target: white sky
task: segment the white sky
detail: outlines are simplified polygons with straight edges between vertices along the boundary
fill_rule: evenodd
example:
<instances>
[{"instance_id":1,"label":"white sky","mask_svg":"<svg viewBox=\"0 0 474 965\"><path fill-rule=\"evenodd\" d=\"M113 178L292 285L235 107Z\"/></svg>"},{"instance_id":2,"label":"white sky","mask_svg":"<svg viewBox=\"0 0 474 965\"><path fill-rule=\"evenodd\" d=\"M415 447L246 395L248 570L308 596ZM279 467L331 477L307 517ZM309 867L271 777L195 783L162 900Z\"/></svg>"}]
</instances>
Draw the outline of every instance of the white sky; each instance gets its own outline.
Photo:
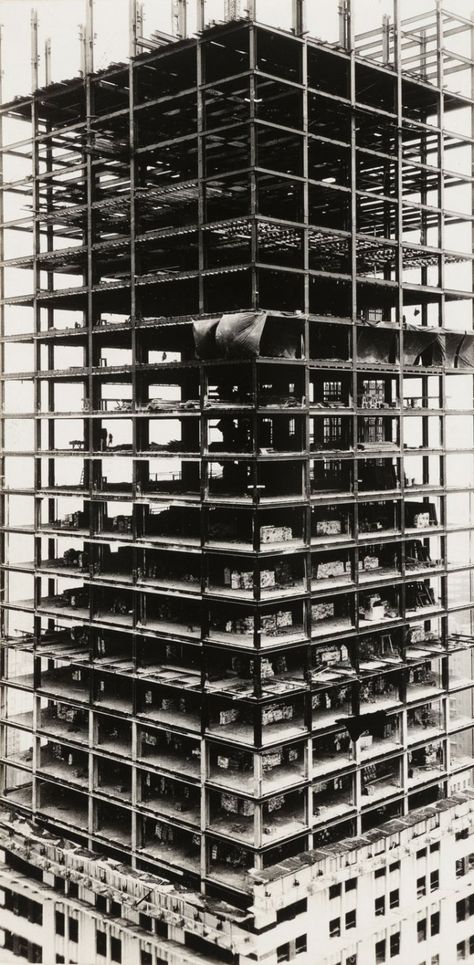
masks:
<instances>
[{"instance_id":1,"label":"white sky","mask_svg":"<svg viewBox=\"0 0 474 965\"><path fill-rule=\"evenodd\" d=\"M39 19L40 81L44 82L44 44L47 37L52 39L52 80L66 79L76 75L80 66L79 25L85 22L86 0L0 0L0 22L3 26L3 101L17 95L30 93L31 85L31 40L30 18L32 8L37 10ZM128 18L129 0L95 0L94 8L95 46L95 66L101 68L115 60L125 60L128 54ZM332 40L337 38L338 0L306 0L308 31L313 35ZM353 0L355 4L355 31L360 32L380 25L384 13L391 13L393 0ZM291 24L292 0L257 0L257 20L288 28ZM171 0L144 0L145 36L156 28L168 32L171 28ZM401 0L401 10L403 18L434 8L435 0ZM206 0L206 20L223 18L225 0ZM447 7L469 18L471 14L472 0L447 0ZM195 29L196 0L188 0L189 33ZM245 10L248 0L240 0L241 11Z\"/></svg>"}]
</instances>

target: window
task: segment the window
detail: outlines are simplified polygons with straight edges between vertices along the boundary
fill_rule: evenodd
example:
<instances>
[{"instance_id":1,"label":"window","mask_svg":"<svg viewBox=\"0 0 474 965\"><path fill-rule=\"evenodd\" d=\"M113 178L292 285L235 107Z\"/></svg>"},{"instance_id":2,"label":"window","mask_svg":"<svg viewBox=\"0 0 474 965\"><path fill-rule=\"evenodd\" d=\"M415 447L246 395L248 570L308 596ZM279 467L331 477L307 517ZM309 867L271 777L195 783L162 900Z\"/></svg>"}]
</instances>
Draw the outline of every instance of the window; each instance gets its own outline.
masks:
<instances>
[{"instance_id":1,"label":"window","mask_svg":"<svg viewBox=\"0 0 474 965\"><path fill-rule=\"evenodd\" d=\"M342 417L332 416L323 418L323 445L327 447L339 444L342 440Z\"/></svg>"},{"instance_id":2,"label":"window","mask_svg":"<svg viewBox=\"0 0 474 965\"><path fill-rule=\"evenodd\" d=\"M458 961L466 960L466 943L463 941L457 944L456 949L456 957Z\"/></svg>"},{"instance_id":3,"label":"window","mask_svg":"<svg viewBox=\"0 0 474 965\"><path fill-rule=\"evenodd\" d=\"M140 965L152 965L152 954L149 952L143 949L141 949L140 958Z\"/></svg>"},{"instance_id":4,"label":"window","mask_svg":"<svg viewBox=\"0 0 474 965\"><path fill-rule=\"evenodd\" d=\"M356 889L357 885L357 879L355 878L350 878L352 879L348 879L345 883L345 891L348 892Z\"/></svg>"},{"instance_id":5,"label":"window","mask_svg":"<svg viewBox=\"0 0 474 965\"><path fill-rule=\"evenodd\" d=\"M439 852L440 846L439 842L435 842L430 845L430 853L434 853Z\"/></svg>"},{"instance_id":6,"label":"window","mask_svg":"<svg viewBox=\"0 0 474 965\"><path fill-rule=\"evenodd\" d=\"M471 853L470 855L464 857L457 860L455 865L456 875L457 878L462 877L474 868L474 854Z\"/></svg>"},{"instance_id":7,"label":"window","mask_svg":"<svg viewBox=\"0 0 474 965\"><path fill-rule=\"evenodd\" d=\"M426 895L426 877L424 876L417 879L416 888L417 886L417 896L418 898L422 897Z\"/></svg>"},{"instance_id":8,"label":"window","mask_svg":"<svg viewBox=\"0 0 474 965\"><path fill-rule=\"evenodd\" d=\"M400 932L396 932L390 936L390 957L395 957L400 954L400 947L401 941L400 943L401 936Z\"/></svg>"},{"instance_id":9,"label":"window","mask_svg":"<svg viewBox=\"0 0 474 965\"><path fill-rule=\"evenodd\" d=\"M400 903L399 898L399 889L394 889L396 890L391 891L389 896L390 906L391 909L398 908Z\"/></svg>"},{"instance_id":10,"label":"window","mask_svg":"<svg viewBox=\"0 0 474 965\"><path fill-rule=\"evenodd\" d=\"M431 914L430 921L430 931L432 936L439 934L440 928L440 913L436 912Z\"/></svg>"},{"instance_id":11,"label":"window","mask_svg":"<svg viewBox=\"0 0 474 965\"><path fill-rule=\"evenodd\" d=\"M64 956L57 954L55 958L56 965L64 965L65 961L65 960Z\"/></svg>"},{"instance_id":12,"label":"window","mask_svg":"<svg viewBox=\"0 0 474 965\"><path fill-rule=\"evenodd\" d=\"M329 933L330 937L337 937L341 935L341 925L340 918L335 918L329 922Z\"/></svg>"},{"instance_id":13,"label":"window","mask_svg":"<svg viewBox=\"0 0 474 965\"><path fill-rule=\"evenodd\" d=\"M76 943L78 942L78 920L74 918L70 917L69 920L69 940Z\"/></svg>"},{"instance_id":14,"label":"window","mask_svg":"<svg viewBox=\"0 0 474 965\"><path fill-rule=\"evenodd\" d=\"M431 872L430 877L430 888L431 892L435 891L439 889L439 872L440 871L436 870Z\"/></svg>"},{"instance_id":15,"label":"window","mask_svg":"<svg viewBox=\"0 0 474 965\"><path fill-rule=\"evenodd\" d=\"M471 895L456 902L456 918L458 922L463 921L470 917L474 914L474 894Z\"/></svg>"},{"instance_id":16,"label":"window","mask_svg":"<svg viewBox=\"0 0 474 965\"><path fill-rule=\"evenodd\" d=\"M341 894L341 884L335 884L330 886L329 891L329 899L333 899L340 896Z\"/></svg>"},{"instance_id":17,"label":"window","mask_svg":"<svg viewBox=\"0 0 474 965\"><path fill-rule=\"evenodd\" d=\"M4 947L11 951L15 956L22 957L33 963L39 963L43 962L43 948L28 940L9 931L5 931Z\"/></svg>"},{"instance_id":18,"label":"window","mask_svg":"<svg viewBox=\"0 0 474 965\"><path fill-rule=\"evenodd\" d=\"M356 912L357 911L353 910L346 913L345 918L345 928L348 930L356 927Z\"/></svg>"},{"instance_id":19,"label":"window","mask_svg":"<svg viewBox=\"0 0 474 965\"><path fill-rule=\"evenodd\" d=\"M464 840L468 839L469 833L467 828L455 833L455 841Z\"/></svg>"},{"instance_id":20,"label":"window","mask_svg":"<svg viewBox=\"0 0 474 965\"><path fill-rule=\"evenodd\" d=\"M437 954L431 957L431 965L439 965L439 955Z\"/></svg>"},{"instance_id":21,"label":"window","mask_svg":"<svg viewBox=\"0 0 474 965\"><path fill-rule=\"evenodd\" d=\"M284 908L277 910L277 923L279 923L288 920L293 920L293 918L302 913L306 912L307 908L307 899L302 899L288 905Z\"/></svg>"},{"instance_id":22,"label":"window","mask_svg":"<svg viewBox=\"0 0 474 965\"><path fill-rule=\"evenodd\" d=\"M96 950L98 955L106 956L107 952L107 946L106 933L97 929L96 936Z\"/></svg>"},{"instance_id":23,"label":"window","mask_svg":"<svg viewBox=\"0 0 474 965\"><path fill-rule=\"evenodd\" d=\"M111 960L117 963L121 963L122 959L122 945L121 940L115 937L111 937Z\"/></svg>"},{"instance_id":24,"label":"window","mask_svg":"<svg viewBox=\"0 0 474 965\"><path fill-rule=\"evenodd\" d=\"M389 869L390 872L394 872L400 869L400 861L398 860L390 864Z\"/></svg>"},{"instance_id":25,"label":"window","mask_svg":"<svg viewBox=\"0 0 474 965\"><path fill-rule=\"evenodd\" d=\"M386 867L382 867L375 870L375 874L374 875L376 879L379 878L384 877L386 874Z\"/></svg>"},{"instance_id":26,"label":"window","mask_svg":"<svg viewBox=\"0 0 474 965\"><path fill-rule=\"evenodd\" d=\"M385 962L385 949L386 945L385 938L376 943L375 948L375 960L378 965Z\"/></svg>"},{"instance_id":27,"label":"window","mask_svg":"<svg viewBox=\"0 0 474 965\"><path fill-rule=\"evenodd\" d=\"M289 961L290 953L289 943L285 943L277 948L277 962L282 962Z\"/></svg>"},{"instance_id":28,"label":"window","mask_svg":"<svg viewBox=\"0 0 474 965\"><path fill-rule=\"evenodd\" d=\"M307 952L307 935L305 934L297 937L295 943L295 949L296 955Z\"/></svg>"},{"instance_id":29,"label":"window","mask_svg":"<svg viewBox=\"0 0 474 965\"><path fill-rule=\"evenodd\" d=\"M426 857L427 852L426 848L421 848L416 854L416 858L419 860Z\"/></svg>"},{"instance_id":30,"label":"window","mask_svg":"<svg viewBox=\"0 0 474 965\"><path fill-rule=\"evenodd\" d=\"M323 402L327 403L330 402L339 402L343 400L342 383L341 381L323 381Z\"/></svg>"},{"instance_id":31,"label":"window","mask_svg":"<svg viewBox=\"0 0 474 965\"><path fill-rule=\"evenodd\" d=\"M57 935L64 936L65 932L65 917L62 912L56 911L55 916L55 930Z\"/></svg>"},{"instance_id":32,"label":"window","mask_svg":"<svg viewBox=\"0 0 474 965\"><path fill-rule=\"evenodd\" d=\"M425 941L427 936L427 919L422 919L417 922L417 938L418 942Z\"/></svg>"},{"instance_id":33,"label":"window","mask_svg":"<svg viewBox=\"0 0 474 965\"><path fill-rule=\"evenodd\" d=\"M26 919L32 923L42 924L43 913L42 912L42 904L21 894L6 888L5 895L5 907L15 915Z\"/></svg>"},{"instance_id":34,"label":"window","mask_svg":"<svg viewBox=\"0 0 474 965\"><path fill-rule=\"evenodd\" d=\"M375 899L375 916L383 916L385 913L385 896L380 896Z\"/></svg>"}]
</instances>

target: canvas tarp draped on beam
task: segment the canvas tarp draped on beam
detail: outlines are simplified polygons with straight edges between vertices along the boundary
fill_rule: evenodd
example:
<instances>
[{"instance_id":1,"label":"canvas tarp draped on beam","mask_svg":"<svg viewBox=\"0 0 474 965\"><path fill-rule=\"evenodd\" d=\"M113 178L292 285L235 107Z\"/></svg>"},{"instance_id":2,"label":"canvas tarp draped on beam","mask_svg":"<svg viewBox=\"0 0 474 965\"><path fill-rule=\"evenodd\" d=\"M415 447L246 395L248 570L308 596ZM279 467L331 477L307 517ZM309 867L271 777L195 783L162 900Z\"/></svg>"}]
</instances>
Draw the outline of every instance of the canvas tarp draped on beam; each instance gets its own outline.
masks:
<instances>
[{"instance_id":1,"label":"canvas tarp draped on beam","mask_svg":"<svg viewBox=\"0 0 474 965\"><path fill-rule=\"evenodd\" d=\"M260 344L267 316L266 312L239 312L241 313L227 314L213 319L199 320L193 321L193 332L197 358L246 358L257 357L260 353Z\"/></svg>"},{"instance_id":2,"label":"canvas tarp draped on beam","mask_svg":"<svg viewBox=\"0 0 474 965\"><path fill-rule=\"evenodd\" d=\"M417 365L423 357L423 363L463 369L474 367L474 335L469 333L442 333L435 330L423 328L416 326L408 326L404 332L404 349L403 353L405 365Z\"/></svg>"}]
</instances>

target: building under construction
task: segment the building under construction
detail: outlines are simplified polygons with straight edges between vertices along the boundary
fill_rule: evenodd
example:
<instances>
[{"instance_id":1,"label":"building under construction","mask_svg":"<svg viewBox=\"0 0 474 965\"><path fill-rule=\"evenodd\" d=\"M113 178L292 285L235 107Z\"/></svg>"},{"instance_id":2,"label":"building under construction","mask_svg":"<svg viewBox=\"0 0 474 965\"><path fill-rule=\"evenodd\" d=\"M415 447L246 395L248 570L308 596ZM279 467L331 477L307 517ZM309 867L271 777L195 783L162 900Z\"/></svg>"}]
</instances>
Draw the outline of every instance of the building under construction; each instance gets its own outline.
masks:
<instances>
[{"instance_id":1,"label":"building under construction","mask_svg":"<svg viewBox=\"0 0 474 965\"><path fill-rule=\"evenodd\" d=\"M474 381L473 276L473 22L442 8L404 20L386 15L378 28L357 34L350 4L341 5L339 41L330 44L305 33L303 3L297 3L292 33L258 23L253 15L204 26L188 38L184 3L177 5L179 38L155 34L149 50L98 73L86 68L78 79L49 85L3 106L2 168L2 450L2 804L41 835L65 837L78 849L201 894L251 929L257 882L281 882L283 873L340 851L342 839L383 841L383 827L410 828L426 814L467 807L474 764L473 677ZM316 960L304 934L268 951L264 961ZM356 962L357 948L342 957L341 926L330 962ZM175 960L164 946L141 964ZM116 961L107 942L97 953ZM393 956L390 931L383 955Z\"/></svg>"}]
</instances>

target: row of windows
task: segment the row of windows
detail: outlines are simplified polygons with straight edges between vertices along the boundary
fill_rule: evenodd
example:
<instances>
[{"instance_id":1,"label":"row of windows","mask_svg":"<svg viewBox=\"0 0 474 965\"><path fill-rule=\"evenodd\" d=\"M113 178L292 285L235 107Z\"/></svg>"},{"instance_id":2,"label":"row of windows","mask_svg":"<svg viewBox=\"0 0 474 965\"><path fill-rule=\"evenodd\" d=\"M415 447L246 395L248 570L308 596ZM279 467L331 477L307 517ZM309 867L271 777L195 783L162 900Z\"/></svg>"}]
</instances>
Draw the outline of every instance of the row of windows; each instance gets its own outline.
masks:
<instances>
[{"instance_id":1,"label":"row of windows","mask_svg":"<svg viewBox=\"0 0 474 965\"><path fill-rule=\"evenodd\" d=\"M5 931L4 947L13 953L14 955L33 963L41 963L43 959L42 947L34 943L29 941L23 937L9 931Z\"/></svg>"},{"instance_id":2,"label":"row of windows","mask_svg":"<svg viewBox=\"0 0 474 965\"><path fill-rule=\"evenodd\" d=\"M43 917L42 904L23 895L7 889L5 891L5 908L20 917L24 918L33 923L42 925Z\"/></svg>"},{"instance_id":3,"label":"row of windows","mask_svg":"<svg viewBox=\"0 0 474 965\"><path fill-rule=\"evenodd\" d=\"M417 938L418 942L424 942L431 934L431 937L438 935L440 930L440 912L434 912L429 917L420 918L417 922Z\"/></svg>"},{"instance_id":4,"label":"row of windows","mask_svg":"<svg viewBox=\"0 0 474 965\"><path fill-rule=\"evenodd\" d=\"M346 931L355 928L357 923L356 910L349 910L344 917L344 927ZM329 923L329 933L330 937L339 937L341 934L341 917L333 918Z\"/></svg>"},{"instance_id":5,"label":"row of windows","mask_svg":"<svg viewBox=\"0 0 474 965\"><path fill-rule=\"evenodd\" d=\"M375 915L380 916L385 915L386 909L386 898L384 894L375 899ZM399 889L395 889L389 893L389 905L390 909L398 908L400 903L399 894Z\"/></svg>"},{"instance_id":6,"label":"row of windows","mask_svg":"<svg viewBox=\"0 0 474 965\"><path fill-rule=\"evenodd\" d=\"M68 917L68 930L69 940L76 943L78 942L78 920L70 914ZM65 936L65 914L59 911L56 911L55 916L55 925L56 935Z\"/></svg>"},{"instance_id":7,"label":"row of windows","mask_svg":"<svg viewBox=\"0 0 474 965\"><path fill-rule=\"evenodd\" d=\"M376 963L384 963L387 959L387 950L390 958L396 957L400 954L401 944L401 935L399 931L389 936L388 946L385 938L377 942L375 946L375 959Z\"/></svg>"},{"instance_id":8,"label":"row of windows","mask_svg":"<svg viewBox=\"0 0 474 965\"><path fill-rule=\"evenodd\" d=\"M456 957L457 961L460 961L470 959L473 954L474 956L474 935L472 935L467 939L458 943L456 947Z\"/></svg>"},{"instance_id":9,"label":"row of windows","mask_svg":"<svg viewBox=\"0 0 474 965\"><path fill-rule=\"evenodd\" d=\"M96 935L96 953L104 957L109 957L113 962L120 963L122 962L122 943L120 939L110 935L106 932L101 930L97 930Z\"/></svg>"},{"instance_id":10,"label":"row of windows","mask_svg":"<svg viewBox=\"0 0 474 965\"><path fill-rule=\"evenodd\" d=\"M383 916L386 912L386 896L382 895L375 898L375 916ZM427 877L424 876L417 879L417 898L427 895ZM393 889L389 894L389 906L391 910L399 907L400 901L399 889ZM341 918L336 918L329 922L330 932L331 938L341 934ZM434 870L430 875L430 891L433 892L439 888L439 870ZM330 897L334 897L341 894L341 885L333 885L330 889ZM351 915L355 916L355 912L348 912L345 919L346 921L346 929L355 926L347 923L352 920Z\"/></svg>"},{"instance_id":11,"label":"row of windows","mask_svg":"<svg viewBox=\"0 0 474 965\"><path fill-rule=\"evenodd\" d=\"M105 957L110 957L113 962L122 963L122 944L120 939L109 935L104 931L98 929L96 933L96 953ZM79 925L77 917L69 912L68 919L68 933L69 941L76 943L79 941ZM55 930L57 935L61 936L65 936L66 932L66 920L64 912L56 910L55 915ZM112 911L120 914L120 904L114 903L116 907ZM106 906L102 910L107 913L112 913Z\"/></svg>"},{"instance_id":12,"label":"row of windows","mask_svg":"<svg viewBox=\"0 0 474 965\"><path fill-rule=\"evenodd\" d=\"M338 884L331 885L329 889L329 898L333 899L340 896L342 892L342 883L336 883ZM347 892L357 889L357 878L352 878L344 881L344 891Z\"/></svg>"},{"instance_id":13,"label":"row of windows","mask_svg":"<svg viewBox=\"0 0 474 965\"><path fill-rule=\"evenodd\" d=\"M291 953L291 947L290 943L285 943L277 948L277 963L288 961L294 957ZM307 935L304 934L297 937L294 942L294 956L307 952Z\"/></svg>"}]
</instances>

